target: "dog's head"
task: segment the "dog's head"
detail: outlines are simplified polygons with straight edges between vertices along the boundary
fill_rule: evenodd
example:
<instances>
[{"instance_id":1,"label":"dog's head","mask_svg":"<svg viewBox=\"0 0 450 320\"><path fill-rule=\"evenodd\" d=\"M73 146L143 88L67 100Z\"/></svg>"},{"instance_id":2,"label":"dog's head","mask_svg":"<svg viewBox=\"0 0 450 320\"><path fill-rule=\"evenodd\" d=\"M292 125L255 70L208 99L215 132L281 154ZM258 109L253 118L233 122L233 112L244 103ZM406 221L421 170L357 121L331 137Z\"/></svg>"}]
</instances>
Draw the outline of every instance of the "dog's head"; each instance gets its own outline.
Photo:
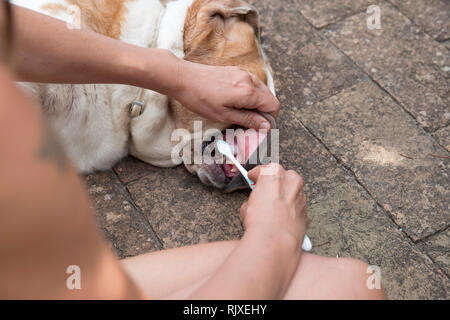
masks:
<instances>
[{"instance_id":1,"label":"dog's head","mask_svg":"<svg viewBox=\"0 0 450 320\"><path fill-rule=\"evenodd\" d=\"M188 10L184 27L184 44L185 60L197 63L220 66L236 66L252 73L267 85L270 77L270 68L262 52L260 45L260 34L259 15L255 8L240 0L195 0ZM267 136L263 133L245 129L205 119L191 112L177 101L171 100L171 107L177 128L187 129L190 134L190 152L185 152L182 156L186 168L192 173L197 175L203 183L229 192L249 187L238 172L236 167L223 161L216 149L217 133L222 132L229 128L237 129L234 135L225 138L234 148L236 158L249 169L255 165L254 161L250 163L249 159L258 147ZM194 125L196 121L201 121L201 135L194 135ZM271 123L274 129L276 121L269 115L265 115Z\"/></svg>"}]
</instances>

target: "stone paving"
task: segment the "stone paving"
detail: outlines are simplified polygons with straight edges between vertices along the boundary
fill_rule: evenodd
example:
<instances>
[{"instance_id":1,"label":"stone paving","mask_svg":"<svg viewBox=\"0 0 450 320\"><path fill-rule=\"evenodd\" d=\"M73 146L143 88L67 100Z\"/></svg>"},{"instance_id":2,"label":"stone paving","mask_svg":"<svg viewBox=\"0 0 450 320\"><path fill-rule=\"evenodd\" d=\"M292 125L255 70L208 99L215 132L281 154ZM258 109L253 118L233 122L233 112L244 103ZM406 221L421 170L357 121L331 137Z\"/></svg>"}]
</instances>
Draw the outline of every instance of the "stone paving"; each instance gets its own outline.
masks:
<instances>
[{"instance_id":1,"label":"stone paving","mask_svg":"<svg viewBox=\"0 0 450 320\"><path fill-rule=\"evenodd\" d=\"M309 213L312 221L308 232L315 246L313 251L321 255L359 258L382 269L383 283L390 299L450 299L450 236L448 227L450 220L450 118L449 95L450 57L450 0L277 0L251 0L260 11L263 30L262 41L276 75L276 83L282 110L279 118L281 163L287 168L296 170L304 176L309 203ZM153 167L128 157L111 171L85 177L89 193L96 209L99 223L115 252L122 258L162 249L220 240L238 239L243 233L238 210L250 192L239 192L227 195L204 186L183 168L163 169ZM368 30L366 22L368 5L378 5L381 10L381 30Z\"/></svg>"}]
</instances>

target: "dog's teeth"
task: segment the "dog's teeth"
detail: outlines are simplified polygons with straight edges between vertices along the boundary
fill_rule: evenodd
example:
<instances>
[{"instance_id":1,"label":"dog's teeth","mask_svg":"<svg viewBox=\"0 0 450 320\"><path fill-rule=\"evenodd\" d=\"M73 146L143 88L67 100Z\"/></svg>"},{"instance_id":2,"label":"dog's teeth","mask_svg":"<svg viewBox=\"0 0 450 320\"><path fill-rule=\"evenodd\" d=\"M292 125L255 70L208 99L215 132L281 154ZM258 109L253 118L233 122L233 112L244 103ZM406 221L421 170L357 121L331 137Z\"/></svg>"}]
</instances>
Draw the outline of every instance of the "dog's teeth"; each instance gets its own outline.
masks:
<instances>
[{"instance_id":1,"label":"dog's teeth","mask_svg":"<svg viewBox=\"0 0 450 320\"><path fill-rule=\"evenodd\" d=\"M231 171L232 173L236 173L237 172L237 168L232 168Z\"/></svg>"}]
</instances>

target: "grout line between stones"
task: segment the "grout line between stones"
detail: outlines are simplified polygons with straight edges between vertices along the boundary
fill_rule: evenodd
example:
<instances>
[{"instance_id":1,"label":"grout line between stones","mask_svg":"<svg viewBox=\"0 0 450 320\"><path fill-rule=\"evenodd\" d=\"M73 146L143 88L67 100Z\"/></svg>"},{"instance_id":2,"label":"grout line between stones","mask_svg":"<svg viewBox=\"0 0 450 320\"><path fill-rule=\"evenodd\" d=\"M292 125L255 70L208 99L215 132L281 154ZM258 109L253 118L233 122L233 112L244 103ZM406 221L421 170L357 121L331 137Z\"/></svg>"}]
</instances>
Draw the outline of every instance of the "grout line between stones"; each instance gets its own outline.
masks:
<instances>
[{"instance_id":1,"label":"grout line between stones","mask_svg":"<svg viewBox=\"0 0 450 320\"><path fill-rule=\"evenodd\" d=\"M448 124L433 130L429 130L425 128L419 123L414 115L408 110L404 104L397 99L379 83L374 79L363 69L359 66L332 41L320 32L322 29L334 26L351 17L352 17L360 14L364 12L357 12L341 20L331 23L324 27L319 29L314 27L302 13L300 12L306 23L310 25L312 29L321 39L326 41L330 44L343 55L344 55L351 64L358 70L362 73L374 84L381 90L395 101L407 115L412 118L416 125L422 129L433 141L437 142L435 138L431 135L439 130L448 126ZM415 23L394 6L392 5L395 9L413 24L419 27ZM430 37L433 41L438 42L426 33L421 28L422 32L426 35ZM449 152L444 148L443 148L446 153ZM390 6L391 4L389 1L388 3Z\"/></svg>"},{"instance_id":2,"label":"grout line between stones","mask_svg":"<svg viewBox=\"0 0 450 320\"><path fill-rule=\"evenodd\" d=\"M450 225L447 225L442 228L423 238L416 241L415 243L419 244L424 242L437 235L443 232L447 231L447 230L450 226Z\"/></svg>"},{"instance_id":3,"label":"grout line between stones","mask_svg":"<svg viewBox=\"0 0 450 320\"><path fill-rule=\"evenodd\" d=\"M165 249L164 248L164 247L161 240L160 240L152 226L145 217L145 216L141 209L138 207L133 199L131 194L129 190L123 183L119 177L115 170L111 170L115 176L116 176L120 183L120 190L128 202L132 205L135 210L135 211L134 215L141 221L152 239L156 244L159 250Z\"/></svg>"},{"instance_id":4,"label":"grout line between stones","mask_svg":"<svg viewBox=\"0 0 450 320\"><path fill-rule=\"evenodd\" d=\"M436 139L433 135L435 133L439 130L446 127L450 125L446 125L442 127L436 129L432 131L427 130L420 124L412 113L408 110L406 108L403 103L396 98L388 91L377 81L370 76L366 71L359 66L334 43L320 32L313 27L314 32L323 40L329 43L337 50L343 55L344 55L349 63L361 73L363 74L365 78L378 87L381 91L387 95L392 98L395 103L401 107L399 108L408 115L408 117L412 119L417 127L418 127L431 139L440 146L444 153L450 154L450 152L445 149ZM307 21L308 24L312 25Z\"/></svg>"},{"instance_id":5,"label":"grout line between stones","mask_svg":"<svg viewBox=\"0 0 450 320\"><path fill-rule=\"evenodd\" d=\"M421 31L437 43L442 44L446 41L450 39L450 38L445 38L441 40L439 40L433 37L432 35L428 34L422 26L414 21L414 20L410 18L396 5L389 0L383 0L386 2L390 5L405 17L413 24L421 29Z\"/></svg>"}]
</instances>

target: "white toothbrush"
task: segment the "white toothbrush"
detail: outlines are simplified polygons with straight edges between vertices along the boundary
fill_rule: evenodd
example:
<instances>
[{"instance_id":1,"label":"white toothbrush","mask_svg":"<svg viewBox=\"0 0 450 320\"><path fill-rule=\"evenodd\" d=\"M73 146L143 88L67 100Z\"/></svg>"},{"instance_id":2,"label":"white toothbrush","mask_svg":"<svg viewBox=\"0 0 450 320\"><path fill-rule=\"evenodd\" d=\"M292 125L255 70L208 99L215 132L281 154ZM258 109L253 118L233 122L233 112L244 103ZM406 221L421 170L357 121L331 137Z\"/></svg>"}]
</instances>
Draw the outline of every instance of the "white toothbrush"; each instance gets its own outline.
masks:
<instances>
[{"instance_id":1,"label":"white toothbrush","mask_svg":"<svg viewBox=\"0 0 450 320\"><path fill-rule=\"evenodd\" d=\"M246 169L242 167L242 166L237 160L234 156L234 155L229 144L223 140L219 140L217 144L218 150L219 152L231 160L233 163L238 169L244 177L252 190L254 189L254 187L255 183L248 178L248 173Z\"/></svg>"},{"instance_id":2,"label":"white toothbrush","mask_svg":"<svg viewBox=\"0 0 450 320\"><path fill-rule=\"evenodd\" d=\"M254 189L254 187L255 183L248 178L248 173L246 169L242 167L242 166L237 160L234 156L234 155L229 144L223 140L219 140L217 143L217 147L219 152L231 160L233 163L238 169L246 180L252 190ZM303 250L308 252L312 250L312 244L308 236L306 235L305 235L302 247Z\"/></svg>"}]
</instances>

